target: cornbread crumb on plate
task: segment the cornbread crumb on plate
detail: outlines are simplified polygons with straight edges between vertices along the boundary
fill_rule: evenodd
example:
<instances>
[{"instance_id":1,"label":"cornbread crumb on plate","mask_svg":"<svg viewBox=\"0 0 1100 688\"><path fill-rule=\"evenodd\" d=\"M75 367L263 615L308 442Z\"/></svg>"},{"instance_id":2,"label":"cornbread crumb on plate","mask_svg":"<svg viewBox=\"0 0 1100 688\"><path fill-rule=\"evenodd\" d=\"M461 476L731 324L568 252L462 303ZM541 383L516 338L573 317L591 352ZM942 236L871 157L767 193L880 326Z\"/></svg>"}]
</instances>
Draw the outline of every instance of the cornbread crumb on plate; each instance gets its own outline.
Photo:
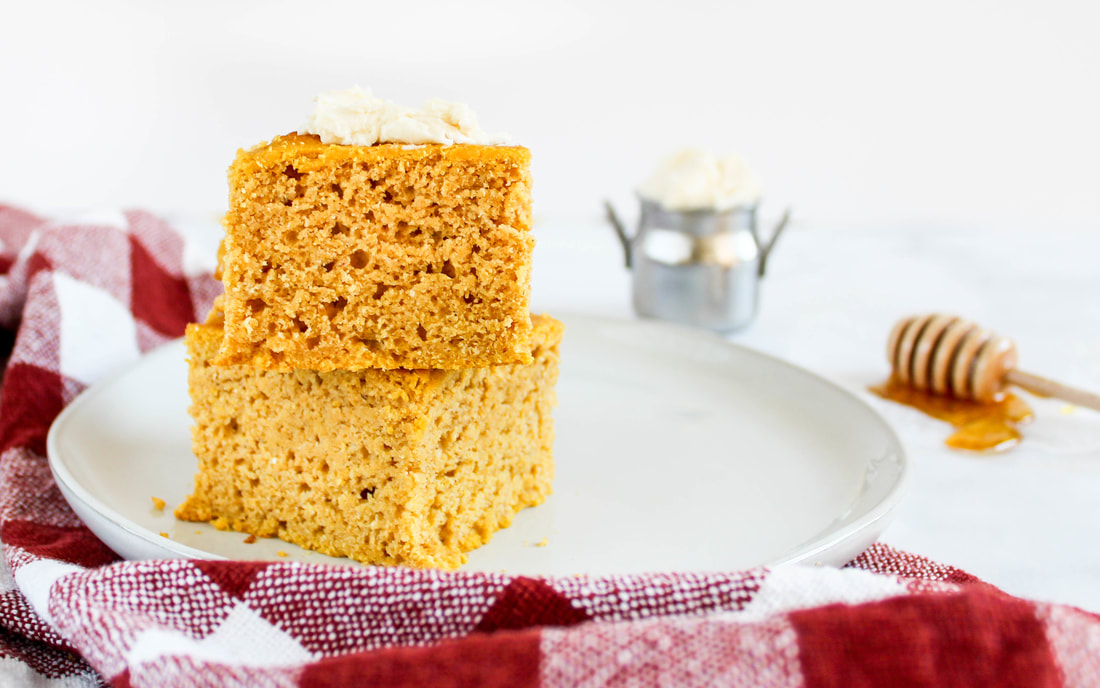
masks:
<instances>
[{"instance_id":1,"label":"cornbread crumb on plate","mask_svg":"<svg viewBox=\"0 0 1100 688\"><path fill-rule=\"evenodd\" d=\"M165 508L166 504L165 500L155 496L151 497L155 509L159 511L163 510Z\"/></svg>"},{"instance_id":2,"label":"cornbread crumb on plate","mask_svg":"<svg viewBox=\"0 0 1100 688\"><path fill-rule=\"evenodd\" d=\"M529 354L534 363L451 370L274 371L213 364L223 336L219 324L189 325L187 333L194 452L199 460L194 492L175 511L177 517L265 537L272 536L332 556L346 556L366 563L454 569L465 562L467 552L484 544L521 509L541 503L550 492L552 479L553 409L562 324L548 316L535 316Z\"/></svg>"},{"instance_id":3,"label":"cornbread crumb on plate","mask_svg":"<svg viewBox=\"0 0 1100 688\"><path fill-rule=\"evenodd\" d=\"M292 134L239 153L229 172L230 202L224 221L226 235L218 260L224 288L225 337L216 362L288 371L294 369L429 368L454 369L530 361L530 275L532 263L530 151L518 146L380 144L369 146L323 144L317 136Z\"/></svg>"}]
</instances>

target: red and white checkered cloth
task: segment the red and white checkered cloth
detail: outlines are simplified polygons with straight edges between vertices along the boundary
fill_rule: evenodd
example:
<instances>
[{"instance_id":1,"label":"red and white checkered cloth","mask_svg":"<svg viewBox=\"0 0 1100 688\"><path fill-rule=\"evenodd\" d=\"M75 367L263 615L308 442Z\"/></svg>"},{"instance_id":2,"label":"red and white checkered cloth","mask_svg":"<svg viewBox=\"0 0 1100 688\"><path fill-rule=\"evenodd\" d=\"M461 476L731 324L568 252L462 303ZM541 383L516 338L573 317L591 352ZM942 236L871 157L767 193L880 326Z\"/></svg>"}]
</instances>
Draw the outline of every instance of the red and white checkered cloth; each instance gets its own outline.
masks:
<instances>
[{"instance_id":1,"label":"red and white checkered cloth","mask_svg":"<svg viewBox=\"0 0 1100 688\"><path fill-rule=\"evenodd\" d=\"M48 426L64 405L95 379L183 332L184 324L204 315L220 286L207 274L188 274L185 239L159 218L138 210L75 223L52 222L0 204L0 330L16 333L0 394L0 685L69 686L252 686L436 685L535 686L1100 686L1100 617L1074 608L1015 599L956 569L877 544L846 569L785 567L715 574L675 573L630 576L541 578L283 562L169 561L120 562L68 509L51 478L44 451Z\"/></svg>"}]
</instances>

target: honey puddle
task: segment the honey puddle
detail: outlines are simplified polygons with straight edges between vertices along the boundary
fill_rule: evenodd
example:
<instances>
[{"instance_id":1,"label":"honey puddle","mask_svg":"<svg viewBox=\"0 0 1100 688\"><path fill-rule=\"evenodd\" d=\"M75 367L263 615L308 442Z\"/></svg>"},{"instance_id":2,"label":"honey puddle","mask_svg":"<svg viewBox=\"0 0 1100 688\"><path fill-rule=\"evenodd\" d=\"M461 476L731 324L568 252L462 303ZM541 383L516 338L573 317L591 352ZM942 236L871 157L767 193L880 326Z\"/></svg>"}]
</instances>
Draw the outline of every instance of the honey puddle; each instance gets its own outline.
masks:
<instances>
[{"instance_id":1,"label":"honey puddle","mask_svg":"<svg viewBox=\"0 0 1100 688\"><path fill-rule=\"evenodd\" d=\"M915 408L934 418L948 422L955 427L955 432L944 442L950 447L974 451L1004 451L1020 443L1022 436L1016 425L1028 422L1033 418L1033 412L1024 400L1014 394L1006 393L1001 401L993 403L982 403L941 396L917 390L892 378L886 382L869 388L871 392L882 398Z\"/></svg>"}]
</instances>

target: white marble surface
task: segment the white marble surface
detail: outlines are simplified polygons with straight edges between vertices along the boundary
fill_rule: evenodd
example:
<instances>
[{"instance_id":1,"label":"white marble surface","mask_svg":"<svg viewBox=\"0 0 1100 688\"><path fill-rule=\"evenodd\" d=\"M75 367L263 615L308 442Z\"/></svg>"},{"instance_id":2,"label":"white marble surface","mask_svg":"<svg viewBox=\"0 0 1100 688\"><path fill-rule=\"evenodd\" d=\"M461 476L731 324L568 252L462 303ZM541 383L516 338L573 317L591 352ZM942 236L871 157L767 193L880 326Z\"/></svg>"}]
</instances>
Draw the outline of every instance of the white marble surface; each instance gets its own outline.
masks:
<instances>
[{"instance_id":1,"label":"white marble surface","mask_svg":"<svg viewBox=\"0 0 1100 688\"><path fill-rule=\"evenodd\" d=\"M884 350L889 327L903 315L928 311L957 312L1017 341L1022 369L1087 389L1100 390L1100 231L1048 229L1006 232L891 227L879 229L805 228L795 225L781 240L771 261L756 323L729 339L774 354L832 379L866 396L898 430L915 467L910 492L882 541L960 567L1013 594L1100 610L1100 414L1054 401L1029 398L1037 416L1019 446L1003 454L985 455L951 450L943 444L949 427L916 411L874 398L864 388L888 376ZM622 266L619 247L610 229L599 222L537 218L533 309L631 318L630 275Z\"/></svg>"}]
</instances>

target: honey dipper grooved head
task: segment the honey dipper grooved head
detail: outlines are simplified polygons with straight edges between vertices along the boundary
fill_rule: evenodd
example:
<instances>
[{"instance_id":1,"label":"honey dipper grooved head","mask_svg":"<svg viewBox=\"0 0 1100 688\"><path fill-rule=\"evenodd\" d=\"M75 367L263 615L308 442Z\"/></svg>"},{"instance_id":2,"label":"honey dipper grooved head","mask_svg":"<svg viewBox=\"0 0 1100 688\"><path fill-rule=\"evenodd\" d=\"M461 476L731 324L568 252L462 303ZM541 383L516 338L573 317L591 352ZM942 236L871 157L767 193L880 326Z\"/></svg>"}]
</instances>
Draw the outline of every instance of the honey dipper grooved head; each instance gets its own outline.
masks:
<instances>
[{"instance_id":1,"label":"honey dipper grooved head","mask_svg":"<svg viewBox=\"0 0 1100 688\"><path fill-rule=\"evenodd\" d=\"M1003 391L1005 374L1017 365L1017 351L1011 340L995 334L959 317L941 314L926 314L905 318L896 324L890 334L887 346L887 355L893 370L893 376L900 382L920 390L984 402L996 401Z\"/></svg>"}]
</instances>

